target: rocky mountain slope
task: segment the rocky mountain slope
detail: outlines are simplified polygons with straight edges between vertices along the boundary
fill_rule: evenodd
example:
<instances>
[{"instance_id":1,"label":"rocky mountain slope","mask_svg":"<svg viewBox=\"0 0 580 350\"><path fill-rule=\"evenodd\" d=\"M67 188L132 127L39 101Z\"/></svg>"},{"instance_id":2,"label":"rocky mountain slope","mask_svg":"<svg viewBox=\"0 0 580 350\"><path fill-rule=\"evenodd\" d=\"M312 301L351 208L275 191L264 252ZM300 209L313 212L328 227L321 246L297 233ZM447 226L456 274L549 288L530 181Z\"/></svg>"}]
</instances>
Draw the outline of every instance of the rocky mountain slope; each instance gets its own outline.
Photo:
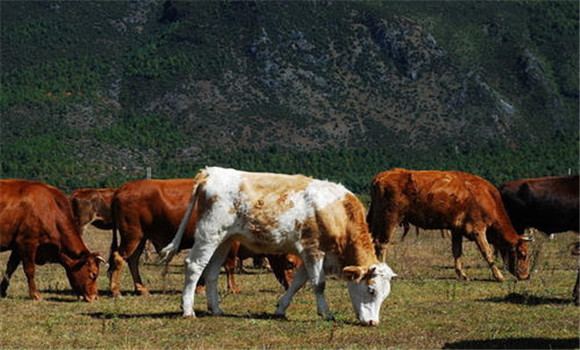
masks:
<instances>
[{"instance_id":1,"label":"rocky mountain slope","mask_svg":"<svg viewBox=\"0 0 580 350\"><path fill-rule=\"evenodd\" d=\"M147 166L159 177L189 176L199 166L215 163L246 168L302 172L323 176L345 163L345 152L360 158L370 155L359 179L337 178L361 186L375 171L393 166L462 168L500 179L530 174L547 175L578 168L578 4L574 2L319 2L271 1L197 2L140 0L125 2L29 2L7 1L1 3L2 107L1 129L2 177L29 177L60 183L65 187L113 185L143 175ZM492 159L490 167L470 166L463 158ZM502 169L505 152L522 164ZM317 162L303 162L306 156L314 157ZM332 164L322 168L320 162Z\"/></svg>"}]
</instances>

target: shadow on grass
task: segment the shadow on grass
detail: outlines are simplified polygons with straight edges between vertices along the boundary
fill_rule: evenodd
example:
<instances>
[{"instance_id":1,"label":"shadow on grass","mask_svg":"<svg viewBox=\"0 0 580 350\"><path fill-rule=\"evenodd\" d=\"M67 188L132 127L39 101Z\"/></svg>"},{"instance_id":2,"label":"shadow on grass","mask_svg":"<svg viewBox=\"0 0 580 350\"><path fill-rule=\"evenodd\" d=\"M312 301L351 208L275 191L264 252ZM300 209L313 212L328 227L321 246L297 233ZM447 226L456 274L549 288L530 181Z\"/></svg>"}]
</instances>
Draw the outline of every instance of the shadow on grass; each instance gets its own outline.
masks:
<instances>
[{"instance_id":1,"label":"shadow on grass","mask_svg":"<svg viewBox=\"0 0 580 350\"><path fill-rule=\"evenodd\" d=\"M135 319L150 318L154 319L167 318L176 318L181 317L182 313L180 312L169 312L155 313L133 314L116 313L98 312L92 313L84 313L83 315L91 317L97 319Z\"/></svg>"},{"instance_id":2,"label":"shadow on grass","mask_svg":"<svg viewBox=\"0 0 580 350\"><path fill-rule=\"evenodd\" d=\"M572 303L572 299L567 299L547 297L539 297L531 295L522 294L516 293L511 293L506 296L502 298L498 297L490 298L486 299L482 299L479 301L490 302L499 302L515 304L524 305L534 306L541 305L568 304Z\"/></svg>"},{"instance_id":3,"label":"shadow on grass","mask_svg":"<svg viewBox=\"0 0 580 350\"><path fill-rule=\"evenodd\" d=\"M97 312L92 313L86 313L83 315L98 319L130 319L153 318L155 319L160 318L168 318L173 319L182 317L182 312L167 312L153 313L133 314L117 313ZM242 315L224 314L218 317L235 318L267 319L273 319L286 320L285 318L277 316L273 314L268 314L264 313L260 314L253 314L250 313ZM195 311L197 318L213 317L212 314L206 311Z\"/></svg>"},{"instance_id":4,"label":"shadow on grass","mask_svg":"<svg viewBox=\"0 0 580 350\"><path fill-rule=\"evenodd\" d=\"M503 339L481 340L468 340L444 344L443 349L576 349L580 347L580 341L578 338L560 339L534 338L501 338Z\"/></svg>"},{"instance_id":5,"label":"shadow on grass","mask_svg":"<svg viewBox=\"0 0 580 350\"><path fill-rule=\"evenodd\" d=\"M83 315L98 319L145 319L143 318L159 319L163 318L176 319L182 317L182 312L166 312L154 313L132 314L120 313L98 312L91 313L84 313ZM285 322L291 321L286 317L282 317L271 313L257 313L235 314L224 314L220 316L214 316L210 313L206 311L196 311L196 318L215 317L220 317L238 319L271 320ZM334 321L328 321L342 324L356 326L361 323L344 320L336 320ZM292 322L305 323L312 323L319 320L315 318L311 320L291 320Z\"/></svg>"}]
</instances>

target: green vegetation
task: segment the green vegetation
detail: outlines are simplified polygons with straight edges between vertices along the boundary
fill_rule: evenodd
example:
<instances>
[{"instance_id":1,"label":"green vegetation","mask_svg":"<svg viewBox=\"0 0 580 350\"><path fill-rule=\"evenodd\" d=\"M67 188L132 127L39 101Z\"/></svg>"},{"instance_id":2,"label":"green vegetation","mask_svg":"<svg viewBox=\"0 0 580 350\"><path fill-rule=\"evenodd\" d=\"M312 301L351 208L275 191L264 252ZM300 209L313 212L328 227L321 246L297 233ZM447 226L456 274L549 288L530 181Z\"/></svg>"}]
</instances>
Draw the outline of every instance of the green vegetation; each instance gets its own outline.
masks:
<instances>
[{"instance_id":1,"label":"green vegetation","mask_svg":"<svg viewBox=\"0 0 580 350\"><path fill-rule=\"evenodd\" d=\"M0 176L42 180L68 191L78 187L114 186L145 176L148 166L157 178L190 177L202 166L219 165L250 170L308 174L341 182L358 193L365 193L374 174L395 166L420 169L455 169L479 174L496 184L513 178L578 173L578 70L578 3L573 1L461 2L209 2L80 2L2 1L1 10Z\"/></svg>"},{"instance_id":2,"label":"green vegetation","mask_svg":"<svg viewBox=\"0 0 580 350\"><path fill-rule=\"evenodd\" d=\"M315 299L310 288L306 287L297 293L287 312L288 320L271 319L276 303L284 290L267 270L253 268L249 260L244 261L249 274L235 274L236 282L242 290L241 294L225 294L225 275L220 276L219 284L221 304L225 317L208 316L205 295L198 295L195 304L198 319L182 319L180 306L183 283L183 253L173 260L165 277L161 276L162 267L151 261L142 263L142 277L153 294L147 298L131 295L133 287L129 271L124 269L121 282L122 299L112 299L108 293L108 281L103 267L99 279L100 299L92 303L77 302L70 290L63 268L55 263L37 267L37 286L46 301L34 302L28 299L26 279L20 267L13 275L7 298L0 299L0 348L107 349L211 348L236 349L243 348L326 349L331 348L398 349L477 348L545 349L578 348L578 309L571 301L571 291L577 271L577 260L569 254L568 244L578 240L575 233L563 233L551 240L539 235L531 249L540 253L530 280L517 282L505 271L506 283L494 282L489 269L473 242L464 242L464 262L471 281L463 282L455 279L450 238L441 238L439 231L423 231L417 238L412 231L405 240L390 248L388 263L399 276L392 284L391 294L383 304L380 324L375 328L359 327L350 303L345 282L334 277L328 277L325 295L337 321L325 321L316 315ZM89 230L84 238L91 250L107 252L110 245L110 231ZM1 253L0 265L4 267L9 253Z\"/></svg>"}]
</instances>

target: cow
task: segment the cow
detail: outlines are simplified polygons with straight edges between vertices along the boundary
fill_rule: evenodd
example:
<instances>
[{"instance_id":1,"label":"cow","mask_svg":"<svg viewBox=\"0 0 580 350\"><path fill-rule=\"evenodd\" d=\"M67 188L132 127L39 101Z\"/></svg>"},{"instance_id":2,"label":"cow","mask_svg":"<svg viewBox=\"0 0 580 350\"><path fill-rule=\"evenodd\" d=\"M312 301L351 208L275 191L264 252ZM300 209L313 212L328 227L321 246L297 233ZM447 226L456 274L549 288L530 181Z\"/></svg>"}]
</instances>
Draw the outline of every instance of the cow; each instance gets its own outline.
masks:
<instances>
[{"instance_id":1,"label":"cow","mask_svg":"<svg viewBox=\"0 0 580 350\"><path fill-rule=\"evenodd\" d=\"M579 232L580 213L579 202L579 175L571 176L529 178L506 182L499 187L502 200L514 228L519 234L523 234L526 228L534 228L548 234L570 231Z\"/></svg>"},{"instance_id":2,"label":"cow","mask_svg":"<svg viewBox=\"0 0 580 350\"><path fill-rule=\"evenodd\" d=\"M579 175L567 176L532 178L521 179L504 183L499 187L503 203L506 209L515 230L520 234L524 234L526 229L537 229L549 235L560 232L571 231L579 232L580 213L579 200ZM580 270L573 291L573 297L576 304L580 304Z\"/></svg>"},{"instance_id":3,"label":"cow","mask_svg":"<svg viewBox=\"0 0 580 350\"><path fill-rule=\"evenodd\" d=\"M374 253L372 242L365 220L365 209L357 197L341 185L304 176L267 173L255 173L217 167L208 167L199 171L196 176L190 202L180 228L171 243L160 252L164 259L171 259L177 252L182 239L185 225L193 214L197 219L195 242L186 259L186 273L182 301L183 317L195 317L194 308L195 285L205 269L208 310L214 315L221 315L217 287L219 267L226 257L231 242L238 240L244 245L257 253L289 253L300 256L303 261L286 293L280 299L274 315L285 318L286 310L294 294L309 278L316 298L318 314L328 319L334 318L324 297L325 273L340 273L346 279L351 301L356 315L363 324L371 326L378 324L380 307L390 292L390 280L395 274L386 263L380 263Z\"/></svg>"},{"instance_id":4,"label":"cow","mask_svg":"<svg viewBox=\"0 0 580 350\"><path fill-rule=\"evenodd\" d=\"M148 295L149 291L143 284L139 270L139 259L147 241L152 242L154 247L158 251L169 243L178 229L188 205L194 181L193 179L170 179L168 180L141 180L128 182L119 187L114 193L111 206L113 222L113 236L109 261L109 269L110 289L113 297L121 296L119 285L123 265L127 260L133 279L135 292L139 295ZM228 256L228 260L225 266L227 277L228 289L236 293L241 292L236 284L233 276L239 244L234 244ZM283 278L280 282L284 287L290 283L292 276L292 267L282 257L282 261L273 267L277 278ZM189 249L193 244L193 240L196 218L192 218L186 227L185 235L179 249Z\"/></svg>"},{"instance_id":5,"label":"cow","mask_svg":"<svg viewBox=\"0 0 580 350\"><path fill-rule=\"evenodd\" d=\"M70 204L66 196L58 189L40 182L36 182L14 179L0 181L0 251L12 251L8 260L6 272L0 284L0 296L5 297L11 276L21 262L27 279L30 297L35 300L42 300L35 283L35 264L42 265L48 262L57 262L63 266L73 290L83 301L94 301L98 296L98 289L97 278L99 274L99 263L105 260L97 253L91 253L82 240L74 220Z\"/></svg>"},{"instance_id":6,"label":"cow","mask_svg":"<svg viewBox=\"0 0 580 350\"><path fill-rule=\"evenodd\" d=\"M455 261L455 270L459 279L469 280L462 267L462 236L475 241L484 258L489 265L496 280L501 282L505 279L496 264L489 243L495 245L500 251L509 271L519 279L529 279L529 258L527 252L527 244L528 238L519 236L513 228L503 206L499 192L495 187L485 180L475 175L454 171L415 171L397 168L375 175L371 185L371 203L367 218L378 256L384 261L386 254L386 250L395 229L402 222L407 222L424 229L449 229L452 234L452 250Z\"/></svg>"},{"instance_id":7,"label":"cow","mask_svg":"<svg viewBox=\"0 0 580 350\"><path fill-rule=\"evenodd\" d=\"M103 230L111 230L112 228L111 209L110 211L111 202L115 189L111 188L94 189L88 188L74 190L69 197L71 203L74 216L75 216L77 225L79 226L81 235L86 232L88 225L92 225Z\"/></svg>"}]
</instances>

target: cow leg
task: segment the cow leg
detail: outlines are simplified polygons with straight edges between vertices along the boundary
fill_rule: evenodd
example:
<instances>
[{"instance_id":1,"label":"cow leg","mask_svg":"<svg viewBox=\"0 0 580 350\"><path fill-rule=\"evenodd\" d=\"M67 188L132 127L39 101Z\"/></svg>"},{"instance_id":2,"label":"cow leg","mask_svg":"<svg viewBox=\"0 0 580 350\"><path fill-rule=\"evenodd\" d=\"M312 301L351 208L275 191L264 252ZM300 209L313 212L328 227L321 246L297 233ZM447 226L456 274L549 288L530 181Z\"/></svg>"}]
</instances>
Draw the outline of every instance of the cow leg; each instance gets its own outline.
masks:
<instances>
[{"instance_id":1,"label":"cow leg","mask_svg":"<svg viewBox=\"0 0 580 350\"><path fill-rule=\"evenodd\" d=\"M462 244L463 236L460 232L452 231L452 251L454 259L455 265L455 271L457 275L460 280L469 280L468 276L465 273L463 269L462 258Z\"/></svg>"},{"instance_id":2,"label":"cow leg","mask_svg":"<svg viewBox=\"0 0 580 350\"><path fill-rule=\"evenodd\" d=\"M110 289L113 297L120 297L121 294L119 286L121 273L123 267L125 263L131 256L135 255L137 249L144 244L145 238L140 234L129 240L122 238L125 237L132 237L130 233L125 235L121 235L121 242L118 250L114 251L112 249L109 260L109 268L108 273L110 281ZM137 283L134 276L133 277L134 283ZM130 272L133 273L133 267ZM138 260L134 263L138 264Z\"/></svg>"},{"instance_id":3,"label":"cow leg","mask_svg":"<svg viewBox=\"0 0 580 350\"><path fill-rule=\"evenodd\" d=\"M16 250L12 250L7 266L6 271L0 284L0 297L6 297L7 295L6 291L9 285L9 281L12 275L17 268L21 260L20 256Z\"/></svg>"},{"instance_id":4,"label":"cow leg","mask_svg":"<svg viewBox=\"0 0 580 350\"><path fill-rule=\"evenodd\" d=\"M205 270L206 286L206 293L208 309L213 313L211 314L218 316L224 314L219 305L219 297L217 284L219 276L220 268L228 256L228 252L230 251L230 243L225 243L220 245L211 258ZM235 267L235 260L233 265Z\"/></svg>"},{"instance_id":5,"label":"cow leg","mask_svg":"<svg viewBox=\"0 0 580 350\"><path fill-rule=\"evenodd\" d=\"M274 315L285 317L285 312L291 301L295 293L305 284L308 279L308 273L306 269L304 262L298 269L289 287L286 292L281 298L278 302L277 308Z\"/></svg>"},{"instance_id":6,"label":"cow leg","mask_svg":"<svg viewBox=\"0 0 580 350\"><path fill-rule=\"evenodd\" d=\"M475 236L475 241L480 251L485 259L489 265L495 278L499 282L503 282L504 278L498 267L496 265L494 261L494 256L491 248L488 242L486 237L485 230L477 232Z\"/></svg>"},{"instance_id":7,"label":"cow leg","mask_svg":"<svg viewBox=\"0 0 580 350\"><path fill-rule=\"evenodd\" d=\"M199 239L196 240L185 261L186 269L185 274L184 289L182 295L182 301L183 317L195 317L194 308L194 301L196 286L200 278L214 253L218 249L219 243L218 234L209 234L208 236L217 238L213 242L202 241ZM210 283L208 280L206 284L206 289L210 289ZM206 290L206 295L210 294L210 290ZM217 292L217 281L216 283L215 289Z\"/></svg>"},{"instance_id":8,"label":"cow leg","mask_svg":"<svg viewBox=\"0 0 580 350\"><path fill-rule=\"evenodd\" d=\"M22 260L24 272L27 278L28 285L29 289L29 293L30 297L34 300L43 300L37 289L34 277L35 275L35 269L36 251L37 247L33 247L32 249L27 249L29 252L29 254L24 254L20 253L25 257Z\"/></svg>"},{"instance_id":9,"label":"cow leg","mask_svg":"<svg viewBox=\"0 0 580 350\"><path fill-rule=\"evenodd\" d=\"M119 285L121 272L124 264L125 264L125 260L121 257L118 251L115 251L111 253L109 260L109 267L108 272L109 282L109 288L113 297L116 298L121 296Z\"/></svg>"},{"instance_id":10,"label":"cow leg","mask_svg":"<svg viewBox=\"0 0 580 350\"><path fill-rule=\"evenodd\" d=\"M237 257L240 245L239 241L232 242L232 244L227 254L226 262L224 266L226 271L227 281L227 290L235 294L241 293L241 290L237 286L235 282L234 273L237 263L239 259Z\"/></svg>"},{"instance_id":11,"label":"cow leg","mask_svg":"<svg viewBox=\"0 0 580 350\"><path fill-rule=\"evenodd\" d=\"M403 228L403 233L401 237L401 242L403 242L410 229L410 226L408 222L404 222L400 224Z\"/></svg>"},{"instance_id":12,"label":"cow leg","mask_svg":"<svg viewBox=\"0 0 580 350\"><path fill-rule=\"evenodd\" d=\"M140 275L139 268L139 261L148 240L143 238L139 244L133 254L127 260L128 265L134 282L134 290L137 295L150 295L148 289L144 286Z\"/></svg>"},{"instance_id":13,"label":"cow leg","mask_svg":"<svg viewBox=\"0 0 580 350\"><path fill-rule=\"evenodd\" d=\"M324 254L322 257L316 260L311 264L306 264L306 268L309 276L310 277L313 290L316 297L317 305L317 313L326 319L333 320L334 318L325 299L324 295L325 285L325 275L323 270Z\"/></svg>"},{"instance_id":14,"label":"cow leg","mask_svg":"<svg viewBox=\"0 0 580 350\"><path fill-rule=\"evenodd\" d=\"M387 250L388 246L391 241L396 228L400 221L400 219L396 218L390 218L385 228L386 233L385 240L382 242L376 238L374 243L375 247L375 252L377 257L379 261L384 262L386 261L387 254Z\"/></svg>"}]
</instances>

